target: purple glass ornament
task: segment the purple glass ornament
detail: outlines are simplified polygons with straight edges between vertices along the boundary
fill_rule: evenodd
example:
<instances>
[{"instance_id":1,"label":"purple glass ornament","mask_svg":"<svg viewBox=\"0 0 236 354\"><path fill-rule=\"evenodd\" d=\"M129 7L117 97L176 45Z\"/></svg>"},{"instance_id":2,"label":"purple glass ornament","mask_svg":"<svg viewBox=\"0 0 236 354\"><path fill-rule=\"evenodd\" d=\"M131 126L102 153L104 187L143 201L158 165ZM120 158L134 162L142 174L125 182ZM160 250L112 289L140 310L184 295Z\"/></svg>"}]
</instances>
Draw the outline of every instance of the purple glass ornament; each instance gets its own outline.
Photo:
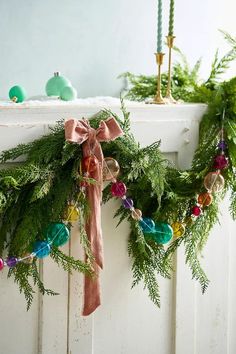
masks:
<instances>
[{"instance_id":1,"label":"purple glass ornament","mask_svg":"<svg viewBox=\"0 0 236 354\"><path fill-rule=\"evenodd\" d=\"M124 183L119 181L114 183L113 183L111 187L111 192L113 196L122 198L126 193L127 189Z\"/></svg>"},{"instance_id":2,"label":"purple glass ornament","mask_svg":"<svg viewBox=\"0 0 236 354\"><path fill-rule=\"evenodd\" d=\"M222 150L226 150L227 149L227 145L225 141L224 140L220 140L218 144L218 148Z\"/></svg>"},{"instance_id":3,"label":"purple glass ornament","mask_svg":"<svg viewBox=\"0 0 236 354\"><path fill-rule=\"evenodd\" d=\"M6 261L7 266L11 268L15 267L18 261L16 257L8 257Z\"/></svg>"},{"instance_id":4,"label":"purple glass ornament","mask_svg":"<svg viewBox=\"0 0 236 354\"><path fill-rule=\"evenodd\" d=\"M123 199L122 203L124 208L129 209L133 208L134 203L132 199L130 198L126 198L124 199Z\"/></svg>"},{"instance_id":5,"label":"purple glass ornament","mask_svg":"<svg viewBox=\"0 0 236 354\"><path fill-rule=\"evenodd\" d=\"M221 170L227 167L228 165L228 159L224 156L226 155L219 155L214 158L214 163L213 168Z\"/></svg>"}]
</instances>

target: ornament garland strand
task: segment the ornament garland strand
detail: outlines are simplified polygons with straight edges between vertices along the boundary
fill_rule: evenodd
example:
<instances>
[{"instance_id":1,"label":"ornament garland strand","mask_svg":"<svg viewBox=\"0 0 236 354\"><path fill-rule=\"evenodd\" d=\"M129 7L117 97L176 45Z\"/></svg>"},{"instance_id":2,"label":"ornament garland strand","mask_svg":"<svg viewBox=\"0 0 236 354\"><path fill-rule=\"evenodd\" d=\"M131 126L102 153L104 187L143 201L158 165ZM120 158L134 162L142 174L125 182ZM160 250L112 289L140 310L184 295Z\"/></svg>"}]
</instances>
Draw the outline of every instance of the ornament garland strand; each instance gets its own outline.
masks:
<instances>
[{"instance_id":1,"label":"ornament garland strand","mask_svg":"<svg viewBox=\"0 0 236 354\"><path fill-rule=\"evenodd\" d=\"M173 270L172 256L181 244L185 246L186 262L191 267L193 278L199 280L203 293L209 285L209 281L199 262L199 255L207 241L211 229L218 219L218 206L227 189L231 191L231 204L230 209L232 216L236 218L236 180L235 176L236 154L236 111L235 104L236 78L218 85L211 93L208 111L201 121L199 146L194 156L191 169L184 171L178 170L166 161L159 150L159 141L142 149L130 132L129 114L122 104L123 120L108 110L100 112L89 120L91 126L97 128L101 120L105 120L111 116L115 117L125 134L113 141L101 143L104 156L105 179L110 179L112 184L106 186L103 192L103 201L106 202L114 196L122 198L122 204L116 213L119 223L126 219L130 222L131 231L128 246L129 254L132 258L133 286L142 281L148 290L150 298L156 305L160 306L160 297L157 276L171 277ZM21 166L0 169L0 249L3 265L12 257L18 261L10 264L9 276L13 276L26 298L28 306L32 303L35 283L43 294L55 295L53 291L44 287L39 275L37 257L32 257L37 252L35 245L39 242L50 242L50 257L66 271L76 270L88 275L93 275L93 256L84 226L89 214L88 202L83 189L88 184L96 183L90 172L86 173L80 168L83 161L81 145L65 142L64 122L58 122L50 134L27 144L22 144L1 154L0 160L2 164L23 155L27 158ZM86 261L77 260L65 254L60 248L60 243L55 243L58 236L53 226L63 224L67 220L66 228L70 230L72 222L77 219L79 208L79 236L86 255ZM39 255L42 250L42 244L38 247Z\"/></svg>"}]
</instances>

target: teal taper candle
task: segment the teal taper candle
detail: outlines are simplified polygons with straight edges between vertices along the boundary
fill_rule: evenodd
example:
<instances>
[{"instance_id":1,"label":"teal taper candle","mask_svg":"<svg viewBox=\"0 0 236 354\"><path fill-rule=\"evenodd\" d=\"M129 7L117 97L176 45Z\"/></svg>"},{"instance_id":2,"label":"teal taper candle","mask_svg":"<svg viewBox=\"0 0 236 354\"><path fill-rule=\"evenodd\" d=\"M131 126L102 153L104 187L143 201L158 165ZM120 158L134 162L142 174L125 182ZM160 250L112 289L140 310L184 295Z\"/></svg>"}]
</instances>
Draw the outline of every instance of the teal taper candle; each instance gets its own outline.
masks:
<instances>
[{"instance_id":1,"label":"teal taper candle","mask_svg":"<svg viewBox=\"0 0 236 354\"><path fill-rule=\"evenodd\" d=\"M162 51L162 0L158 0L158 12L157 29L157 53L161 53Z\"/></svg>"},{"instance_id":2,"label":"teal taper candle","mask_svg":"<svg viewBox=\"0 0 236 354\"><path fill-rule=\"evenodd\" d=\"M168 35L171 36L175 35L174 34L174 0L170 0L170 5L169 20L169 31Z\"/></svg>"}]
</instances>

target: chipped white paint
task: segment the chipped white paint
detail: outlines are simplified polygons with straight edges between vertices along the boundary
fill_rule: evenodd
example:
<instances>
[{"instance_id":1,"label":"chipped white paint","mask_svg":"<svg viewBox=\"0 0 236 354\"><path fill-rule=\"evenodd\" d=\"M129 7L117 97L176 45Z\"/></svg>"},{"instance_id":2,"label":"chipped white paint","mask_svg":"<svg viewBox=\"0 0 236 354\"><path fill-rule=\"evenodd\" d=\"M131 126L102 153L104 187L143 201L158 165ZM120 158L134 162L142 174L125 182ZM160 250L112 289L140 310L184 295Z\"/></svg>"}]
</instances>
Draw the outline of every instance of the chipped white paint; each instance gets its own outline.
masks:
<instances>
[{"instance_id":1,"label":"chipped white paint","mask_svg":"<svg viewBox=\"0 0 236 354\"><path fill-rule=\"evenodd\" d=\"M182 248L178 253L176 259L176 272L173 281L160 279L162 306L160 310L156 309L150 301L141 286L131 290L132 277L130 260L127 254L128 223L124 223L117 229L113 216L117 201L112 201L103 207L102 217L105 254L105 268L102 274L102 292L103 304L94 315L87 318L81 317L83 278L80 274L73 274L70 280L70 295L68 308L68 275L62 271L49 259L45 260L42 268L43 278L47 286L62 294L54 298L37 296L31 310L27 314L23 296L19 295L17 287L12 281L6 279L6 271L0 272L1 286L1 297L0 308L2 320L0 343L1 353L54 354L210 354L234 354L236 350L236 340L234 334L236 322L236 313L233 309L236 292L236 283L234 275L236 264L234 253L236 242L234 235L235 224L231 222L225 207L222 213L221 227L215 227L205 251L206 256L202 261L212 282L206 295L202 296L198 285L191 280L191 275L184 263L184 256ZM168 158L183 168L188 167L197 144L199 121L206 107L202 105L157 106L133 103L128 103L127 108L131 113L132 131L143 146L161 138L162 143L161 148ZM12 105L0 108L0 150L6 149L20 143L30 141L48 131L48 125L54 124L58 119L87 117L105 107L110 107L115 113L120 113L118 100L96 99L88 104L86 100L65 105L59 102L47 104L32 103L27 107ZM75 226L71 239L72 247L71 252L76 257L83 257ZM69 339L66 335L69 327ZM68 252L68 244L64 248Z\"/></svg>"}]
</instances>

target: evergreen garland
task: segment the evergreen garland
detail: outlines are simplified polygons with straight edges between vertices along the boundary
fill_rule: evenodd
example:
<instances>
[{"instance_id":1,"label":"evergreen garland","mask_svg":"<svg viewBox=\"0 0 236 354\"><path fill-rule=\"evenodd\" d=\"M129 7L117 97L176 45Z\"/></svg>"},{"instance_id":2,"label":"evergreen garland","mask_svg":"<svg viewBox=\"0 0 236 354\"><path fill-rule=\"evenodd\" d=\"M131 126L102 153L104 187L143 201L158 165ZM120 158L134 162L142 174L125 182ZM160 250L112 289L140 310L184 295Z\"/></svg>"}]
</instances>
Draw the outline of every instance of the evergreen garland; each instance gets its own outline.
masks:
<instances>
[{"instance_id":1,"label":"evergreen garland","mask_svg":"<svg viewBox=\"0 0 236 354\"><path fill-rule=\"evenodd\" d=\"M103 110L90 119L90 125L97 129L99 122L112 115L116 118L124 132L124 136L110 142L101 143L104 155L118 160L122 173L122 180L128 188L128 195L132 196L136 208L141 209L145 217L150 217L157 221L164 221L171 224L177 220L182 220L188 216L197 195L204 190L203 183L204 176L212 169L213 159L216 153L218 134L222 126L222 116L224 116L225 139L228 146L229 166L223 173L225 180L225 187L220 195L214 195L214 201L194 223L187 225L185 234L181 237L172 240L167 248L145 237L137 221L132 219L127 209L121 207L115 212L120 222L128 218L131 230L128 245L129 254L132 259L133 287L141 281L148 290L150 298L156 305L160 307L160 297L157 276L170 278L173 271L173 254L182 243L185 248L186 262L191 269L193 278L199 281L203 292L207 289L209 281L199 262L199 255L207 241L211 229L218 219L218 205L227 190L231 190L231 203L230 210L233 218L236 218L236 180L235 176L236 156L236 78L222 84L217 79L218 75L235 54L234 49L221 61L215 59L209 79L203 84L197 86L196 81L199 63L190 72L186 65L176 65L174 70L176 94L190 101L194 99L208 104L208 110L201 121L199 146L194 156L192 166L189 170L183 171L176 169L165 160L159 149L159 141L141 149L130 131L129 114L122 103L123 119L108 110ZM2 165L23 155L27 157L23 164L0 170L0 253L2 257L7 253L21 258L25 253L31 252L34 241L43 239L43 230L51 222L61 222L69 201L77 200L81 211L81 219L79 223L81 243L88 257L87 263L76 259L63 253L60 249L53 247L50 255L53 260L66 271L76 270L92 276L92 256L83 223L89 212L86 199L80 192L79 184L83 179L80 169L82 150L80 145L67 143L64 137L64 123L59 121L49 134L27 144L21 144L14 148L3 152L0 157ZM40 278L38 261L35 257L32 264L19 263L9 270L9 276L13 276L26 298L29 308L33 298L33 285L37 285L42 294L55 295L53 291L45 288ZM137 78L129 74L128 78L135 84L128 97L140 99L154 94L154 79L147 79L146 91L140 83L146 80L143 76ZM103 202L107 201L112 197L109 184L103 191ZM91 179L91 184L96 182Z\"/></svg>"}]
</instances>

